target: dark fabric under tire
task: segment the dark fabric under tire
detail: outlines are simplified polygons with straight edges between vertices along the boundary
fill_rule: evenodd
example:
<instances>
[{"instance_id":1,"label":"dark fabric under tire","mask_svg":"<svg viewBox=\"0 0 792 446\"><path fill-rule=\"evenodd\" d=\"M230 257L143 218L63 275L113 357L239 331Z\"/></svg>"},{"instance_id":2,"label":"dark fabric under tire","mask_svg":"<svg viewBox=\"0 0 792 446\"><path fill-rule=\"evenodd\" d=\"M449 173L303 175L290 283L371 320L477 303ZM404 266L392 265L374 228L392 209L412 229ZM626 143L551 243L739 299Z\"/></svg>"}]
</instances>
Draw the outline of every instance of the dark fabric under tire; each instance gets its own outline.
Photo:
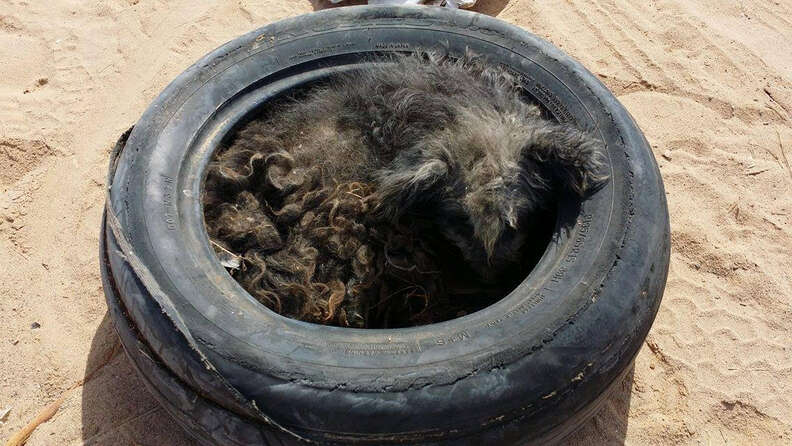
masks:
<instances>
[{"instance_id":1,"label":"dark fabric under tire","mask_svg":"<svg viewBox=\"0 0 792 446\"><path fill-rule=\"evenodd\" d=\"M310 14L268 25L218 48L184 72L149 107L111 160L108 225L103 226L105 289L111 313L128 354L153 391L180 423L203 441L228 444L316 442L324 444L520 444L557 439L590 416L607 390L629 368L654 318L664 289L669 257L668 217L662 181L648 144L628 113L591 73L546 42L522 30L486 16L437 8L346 7ZM499 302L479 312L439 324L396 330L354 330L308 324L277 316L250 297L216 262L203 227L200 193L206 164L223 137L267 100L387 52L434 48L439 44L455 55L469 48L516 73L530 95L556 119L593 130L606 144L611 176L609 184L581 204L569 198L560 203L557 230L542 259L521 285ZM195 404L184 404L173 395L193 395Z\"/></svg>"}]
</instances>

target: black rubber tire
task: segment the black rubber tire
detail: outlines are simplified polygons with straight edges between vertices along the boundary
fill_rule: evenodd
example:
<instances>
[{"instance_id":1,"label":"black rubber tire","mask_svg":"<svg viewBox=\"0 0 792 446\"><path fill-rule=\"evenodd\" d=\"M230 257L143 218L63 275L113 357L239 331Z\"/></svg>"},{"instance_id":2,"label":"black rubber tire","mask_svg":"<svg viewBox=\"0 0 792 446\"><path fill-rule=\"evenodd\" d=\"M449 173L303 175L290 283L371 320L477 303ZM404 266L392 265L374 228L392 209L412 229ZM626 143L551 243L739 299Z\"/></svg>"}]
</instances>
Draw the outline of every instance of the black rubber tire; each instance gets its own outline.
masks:
<instances>
[{"instance_id":1,"label":"black rubber tire","mask_svg":"<svg viewBox=\"0 0 792 446\"><path fill-rule=\"evenodd\" d=\"M524 444L556 442L592 415L614 382L625 373L639 349L657 312L666 279L670 246L667 208L661 178L648 144L627 111L594 76L550 44L518 28L486 16L443 8L345 7L310 14L270 24L220 47L181 74L149 107L126 140L122 138L111 160L107 217L102 229L102 268L108 305L126 351L157 398L197 439L208 444L482 444ZM276 315L248 295L216 261L205 232L200 198L205 166L224 136L268 99L383 53L434 48L440 43L455 55L469 48L519 75L526 89L555 119L591 129L606 143L612 181L583 203L568 199L560 204L557 231L538 265L512 293L486 309L448 322L396 330L357 330L308 324Z\"/></svg>"}]
</instances>

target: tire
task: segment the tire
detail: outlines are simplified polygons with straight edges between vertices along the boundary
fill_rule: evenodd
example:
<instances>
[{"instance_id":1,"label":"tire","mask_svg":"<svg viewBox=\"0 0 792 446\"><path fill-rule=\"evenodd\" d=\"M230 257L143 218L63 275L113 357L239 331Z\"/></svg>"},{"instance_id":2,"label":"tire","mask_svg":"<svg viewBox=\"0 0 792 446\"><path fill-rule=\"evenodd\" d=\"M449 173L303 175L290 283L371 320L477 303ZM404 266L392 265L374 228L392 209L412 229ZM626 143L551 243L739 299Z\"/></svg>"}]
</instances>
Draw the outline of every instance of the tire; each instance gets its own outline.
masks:
<instances>
[{"instance_id":1,"label":"tire","mask_svg":"<svg viewBox=\"0 0 792 446\"><path fill-rule=\"evenodd\" d=\"M648 144L627 111L591 73L545 41L518 28L486 16L446 8L362 7L332 9L273 23L223 45L186 70L162 92L112 154L106 215L102 228L101 264L108 306L125 349L153 394L192 435L205 444L544 444L558 441L592 415L617 379L627 371L644 340L660 304L667 273L670 247L668 215L661 178ZM513 292L482 311L441 323L404 329L362 330L314 325L278 316L257 302L224 271L208 244L200 198L206 165L223 138L267 100L389 52L434 48L440 43L455 55L469 48L517 74L527 91L555 119L591 129L606 144L611 181L583 203L567 197L559 204L557 229L540 262Z\"/></svg>"}]
</instances>

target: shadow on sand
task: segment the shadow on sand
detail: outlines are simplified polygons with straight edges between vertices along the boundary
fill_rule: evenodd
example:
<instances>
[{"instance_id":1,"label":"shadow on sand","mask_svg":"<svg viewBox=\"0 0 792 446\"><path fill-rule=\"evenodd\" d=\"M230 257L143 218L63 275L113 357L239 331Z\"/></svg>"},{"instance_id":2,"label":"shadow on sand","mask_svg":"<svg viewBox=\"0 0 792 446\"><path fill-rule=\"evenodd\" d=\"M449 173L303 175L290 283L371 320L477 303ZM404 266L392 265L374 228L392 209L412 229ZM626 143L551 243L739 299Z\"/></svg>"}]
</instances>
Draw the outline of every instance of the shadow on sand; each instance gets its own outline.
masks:
<instances>
[{"instance_id":1,"label":"shadow on sand","mask_svg":"<svg viewBox=\"0 0 792 446\"><path fill-rule=\"evenodd\" d=\"M147 390L124 352L119 339L113 328L109 313L106 313L94 336L89 354L82 397L82 437L84 445L145 446L186 446L196 444L158 404Z\"/></svg>"},{"instance_id":2,"label":"shadow on sand","mask_svg":"<svg viewBox=\"0 0 792 446\"><path fill-rule=\"evenodd\" d=\"M109 314L106 314L93 339L87 365L82 400L82 437L85 445L145 446L153 445L186 446L196 444L158 404L138 377L130 361L126 356L115 332ZM604 404L602 410L578 431L570 436L564 443L577 446L604 445L623 445L628 421L633 374L632 368Z\"/></svg>"},{"instance_id":3,"label":"shadow on sand","mask_svg":"<svg viewBox=\"0 0 792 446\"><path fill-rule=\"evenodd\" d=\"M571 446L614 445L623 445L625 441L634 376L634 363L609 397L595 416L584 424L579 430L569 436L563 444Z\"/></svg>"}]
</instances>

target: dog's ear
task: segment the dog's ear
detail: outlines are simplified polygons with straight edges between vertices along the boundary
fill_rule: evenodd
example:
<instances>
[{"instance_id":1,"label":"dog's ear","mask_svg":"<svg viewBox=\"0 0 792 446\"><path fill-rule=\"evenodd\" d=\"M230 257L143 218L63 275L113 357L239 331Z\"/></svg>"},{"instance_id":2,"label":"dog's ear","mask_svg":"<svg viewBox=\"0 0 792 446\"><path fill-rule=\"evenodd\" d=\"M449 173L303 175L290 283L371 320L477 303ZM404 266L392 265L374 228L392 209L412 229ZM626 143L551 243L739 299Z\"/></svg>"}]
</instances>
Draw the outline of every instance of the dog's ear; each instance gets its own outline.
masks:
<instances>
[{"instance_id":1,"label":"dog's ear","mask_svg":"<svg viewBox=\"0 0 792 446\"><path fill-rule=\"evenodd\" d=\"M390 219L395 219L422 203L427 203L442 193L448 180L450 172L450 166L447 160L442 157L425 158L406 156L400 156L388 167L377 172L376 177L379 200L374 211L378 216Z\"/></svg>"},{"instance_id":2,"label":"dog's ear","mask_svg":"<svg viewBox=\"0 0 792 446\"><path fill-rule=\"evenodd\" d=\"M535 189L545 189L554 188L572 191L582 196L602 186L609 178L605 172L606 162L602 143L587 133L570 126L564 126L543 121L531 131L522 151L522 179Z\"/></svg>"}]
</instances>

